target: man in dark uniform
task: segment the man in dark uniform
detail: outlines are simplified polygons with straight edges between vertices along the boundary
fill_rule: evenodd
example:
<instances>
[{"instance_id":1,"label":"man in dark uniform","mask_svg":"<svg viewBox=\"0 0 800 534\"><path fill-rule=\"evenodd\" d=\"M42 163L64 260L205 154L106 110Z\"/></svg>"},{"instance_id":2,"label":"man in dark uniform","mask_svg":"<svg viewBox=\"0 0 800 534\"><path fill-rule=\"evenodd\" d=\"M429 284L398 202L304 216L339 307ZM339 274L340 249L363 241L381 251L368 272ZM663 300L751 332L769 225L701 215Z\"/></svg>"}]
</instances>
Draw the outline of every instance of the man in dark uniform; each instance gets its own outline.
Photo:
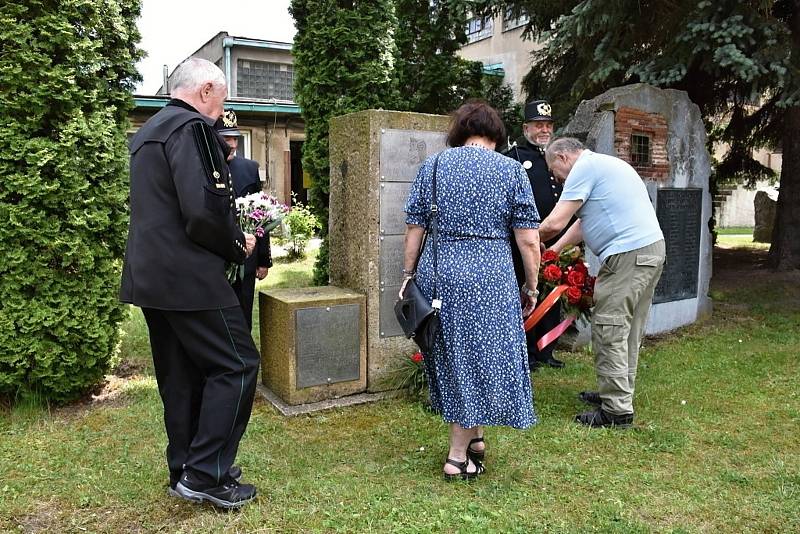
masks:
<instances>
[{"instance_id":1,"label":"man in dark uniform","mask_svg":"<svg viewBox=\"0 0 800 534\"><path fill-rule=\"evenodd\" d=\"M225 162L226 147L211 125L222 112L227 90L223 73L209 61L193 58L178 66L172 77L172 101L143 125L130 142L130 225L120 293L121 300L141 307L148 325L156 377L163 404L168 443L166 454L170 477L170 494L194 501L207 501L224 508L238 507L255 498L256 490L253 485L237 483L242 471L233 464L241 438L248 423L254 397L259 358L236 295L225 276L228 263L242 263L255 247L255 236L241 232L235 215L229 171Z\"/></svg>"},{"instance_id":2,"label":"man in dark uniform","mask_svg":"<svg viewBox=\"0 0 800 534\"><path fill-rule=\"evenodd\" d=\"M238 129L238 121L234 111L225 111L216 124L216 129L230 148L230 153L227 159L231 174L234 193L237 198L261 191L261 183L258 171L258 162L237 155L238 139L241 133ZM263 280L267 275L272 264L269 233L262 237L256 237L256 252L248 257L244 264L244 273L242 278L237 280L233 286L236 291L248 325L252 331L252 312L254 300L255 279Z\"/></svg>"},{"instance_id":3,"label":"man in dark uniform","mask_svg":"<svg viewBox=\"0 0 800 534\"><path fill-rule=\"evenodd\" d=\"M553 133L553 123L550 104L544 100L535 100L526 104L524 112L523 137L513 144L505 154L521 163L528 174L538 211L542 220L548 216L557 203L563 187L553 178L545 161L544 150ZM553 356L554 342L539 351L537 341L560 322L560 306L558 302L526 335L528 348L529 363L532 370L545 365L561 369L565 364ZM516 276L520 286L524 284L525 278L520 254L512 239L512 254ZM544 243L548 248L561 236L556 236L553 240Z\"/></svg>"}]
</instances>

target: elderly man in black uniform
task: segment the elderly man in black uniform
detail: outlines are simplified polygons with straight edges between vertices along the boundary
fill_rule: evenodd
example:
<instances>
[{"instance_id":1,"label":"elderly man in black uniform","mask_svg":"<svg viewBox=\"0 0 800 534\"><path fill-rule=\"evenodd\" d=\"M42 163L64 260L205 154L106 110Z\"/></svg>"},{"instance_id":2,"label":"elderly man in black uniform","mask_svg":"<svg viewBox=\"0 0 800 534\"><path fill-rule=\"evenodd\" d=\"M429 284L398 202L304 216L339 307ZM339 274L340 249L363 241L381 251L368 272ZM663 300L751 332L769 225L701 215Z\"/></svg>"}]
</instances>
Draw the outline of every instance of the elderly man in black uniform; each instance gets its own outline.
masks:
<instances>
[{"instance_id":1,"label":"elderly man in black uniform","mask_svg":"<svg viewBox=\"0 0 800 534\"><path fill-rule=\"evenodd\" d=\"M143 125L130 142L130 226L123 270L120 299L141 307L148 325L156 377L163 404L168 443L166 454L170 477L169 494L194 501L207 501L224 508L236 508L255 498L256 487L238 482L242 470L233 465L241 438L249 421L256 385L259 357L236 295L225 276L228 263L243 263L256 247L255 236L241 232L235 216L233 191L225 158L227 148L211 126L222 113L227 90L223 72L209 61L193 58L181 63L172 76L172 101Z\"/></svg>"},{"instance_id":2,"label":"elderly man in black uniform","mask_svg":"<svg viewBox=\"0 0 800 534\"><path fill-rule=\"evenodd\" d=\"M528 174L538 211L542 220L548 216L557 203L563 187L553 178L545 161L544 150L551 138L553 131L553 123L550 104L544 100L535 100L526 104L524 112L523 137L511 146L505 154L521 163ZM546 366L558 368L564 367L564 363L553 356L553 343L539 350L537 346L538 339L560 323L560 307L557 303L527 334L528 356L531 369ZM516 276L520 287L524 284L525 278L520 254L512 239L512 254ZM550 242L544 243L548 247L558 240L559 235Z\"/></svg>"},{"instance_id":3,"label":"elderly man in black uniform","mask_svg":"<svg viewBox=\"0 0 800 534\"><path fill-rule=\"evenodd\" d=\"M258 171L258 162L237 155L238 140L241 133L238 128L238 121L234 111L230 110L224 113L217 122L215 126L218 132L230 148L227 160L231 175L234 194L238 198L261 191L261 183ZM263 280L267 275L272 264L269 233L261 237L256 237L256 252L248 257L244 264L244 270L243 277L235 281L233 286L236 291L248 325L252 331L252 312L254 300L255 279Z\"/></svg>"}]
</instances>

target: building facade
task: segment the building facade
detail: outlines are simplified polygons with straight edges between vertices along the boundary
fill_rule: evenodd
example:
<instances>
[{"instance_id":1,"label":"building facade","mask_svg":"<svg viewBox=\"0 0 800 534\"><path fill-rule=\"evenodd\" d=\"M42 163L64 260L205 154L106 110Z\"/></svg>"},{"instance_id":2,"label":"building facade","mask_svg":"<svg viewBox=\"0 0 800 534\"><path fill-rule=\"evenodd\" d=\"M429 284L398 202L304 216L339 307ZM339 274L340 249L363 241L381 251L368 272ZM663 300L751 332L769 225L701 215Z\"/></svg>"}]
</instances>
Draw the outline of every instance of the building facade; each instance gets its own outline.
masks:
<instances>
[{"instance_id":1,"label":"building facade","mask_svg":"<svg viewBox=\"0 0 800 534\"><path fill-rule=\"evenodd\" d=\"M465 23L468 41L459 52L459 56L469 60L483 62L485 72L502 72L506 83L512 88L516 101L524 103L525 95L522 86L522 80L531 69L531 52L542 47L539 43L521 37L529 20L527 14L515 18L509 8L493 17L472 17ZM544 98L548 95L536 95Z\"/></svg>"},{"instance_id":2,"label":"building facade","mask_svg":"<svg viewBox=\"0 0 800 534\"><path fill-rule=\"evenodd\" d=\"M300 158L305 135L305 128L299 106L294 102L292 44L265 40L231 36L221 31L189 56L208 60L216 64L226 75L229 96L224 108L236 111L241 135L238 151L240 155L258 162L263 188L288 204L294 199L306 203L309 183L303 172ZM135 108L131 114L132 134L149 118L169 101L170 73L156 95L135 95Z\"/></svg>"}]
</instances>

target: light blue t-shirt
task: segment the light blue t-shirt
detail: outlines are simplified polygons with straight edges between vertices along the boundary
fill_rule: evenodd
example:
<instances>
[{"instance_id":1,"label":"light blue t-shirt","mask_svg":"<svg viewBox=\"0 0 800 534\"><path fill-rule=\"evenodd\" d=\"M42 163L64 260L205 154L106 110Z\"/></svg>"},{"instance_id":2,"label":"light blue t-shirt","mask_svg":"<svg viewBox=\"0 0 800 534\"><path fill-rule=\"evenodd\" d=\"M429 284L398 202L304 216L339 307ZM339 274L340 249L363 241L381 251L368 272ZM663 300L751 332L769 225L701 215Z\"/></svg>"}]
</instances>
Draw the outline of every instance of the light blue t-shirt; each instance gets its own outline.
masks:
<instances>
[{"instance_id":1,"label":"light blue t-shirt","mask_svg":"<svg viewBox=\"0 0 800 534\"><path fill-rule=\"evenodd\" d=\"M636 171L626 162L616 157L592 152L588 149L583 151L574 164L564 184L561 200L584 200L576 215L580 218L584 240L589 249L598 256L601 262L611 255L630 251L652 244L664 238L644 183Z\"/></svg>"}]
</instances>

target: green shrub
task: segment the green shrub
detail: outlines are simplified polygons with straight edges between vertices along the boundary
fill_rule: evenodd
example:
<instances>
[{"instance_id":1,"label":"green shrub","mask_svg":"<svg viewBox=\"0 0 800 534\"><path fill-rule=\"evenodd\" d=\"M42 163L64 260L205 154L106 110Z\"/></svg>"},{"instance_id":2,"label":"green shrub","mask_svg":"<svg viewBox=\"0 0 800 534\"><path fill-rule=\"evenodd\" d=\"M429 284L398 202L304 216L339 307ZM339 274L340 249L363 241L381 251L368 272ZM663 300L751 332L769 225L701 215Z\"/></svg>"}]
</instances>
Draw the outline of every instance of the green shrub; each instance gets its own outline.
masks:
<instances>
[{"instance_id":1,"label":"green shrub","mask_svg":"<svg viewBox=\"0 0 800 534\"><path fill-rule=\"evenodd\" d=\"M321 225L318 218L311 212L309 208L298 201L295 201L290 212L283 218L287 228L287 234L286 239L288 246L288 256L292 259L302 258L305 254L305 249L309 241L313 236L316 231L320 229Z\"/></svg>"},{"instance_id":2,"label":"green shrub","mask_svg":"<svg viewBox=\"0 0 800 534\"><path fill-rule=\"evenodd\" d=\"M127 171L126 128L136 70L138 34L134 24L140 8L137 0L33 0L0 3L0 125L0 242L4 243L0 261L0 395L64 401L74 398L98 383L109 369L119 337L118 325L125 314L117 296L127 221Z\"/></svg>"}]
</instances>

